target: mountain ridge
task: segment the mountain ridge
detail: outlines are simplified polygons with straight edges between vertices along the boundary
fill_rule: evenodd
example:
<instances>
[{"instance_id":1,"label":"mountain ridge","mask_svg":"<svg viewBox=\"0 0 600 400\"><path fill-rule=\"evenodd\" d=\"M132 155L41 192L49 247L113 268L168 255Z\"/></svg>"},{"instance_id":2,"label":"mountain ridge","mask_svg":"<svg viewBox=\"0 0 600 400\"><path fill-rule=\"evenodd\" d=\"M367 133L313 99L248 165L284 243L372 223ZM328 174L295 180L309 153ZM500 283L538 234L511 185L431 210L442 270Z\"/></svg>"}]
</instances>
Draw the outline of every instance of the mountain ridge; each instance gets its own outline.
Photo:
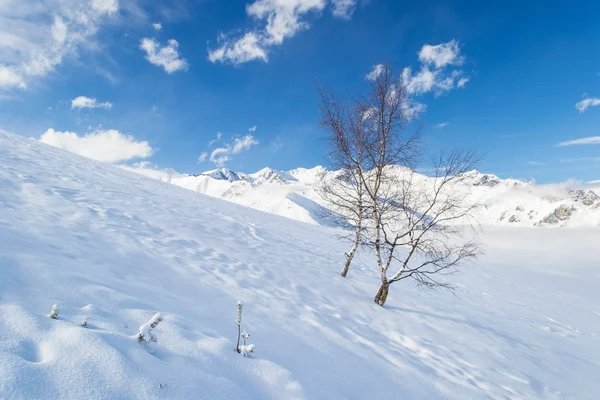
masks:
<instances>
[{"instance_id":1,"label":"mountain ridge","mask_svg":"<svg viewBox=\"0 0 600 400\"><path fill-rule=\"evenodd\" d=\"M600 226L600 196L594 191L595 187L574 182L556 185L538 185L534 182L510 178L503 179L493 174L473 170L466 173L459 184L455 184L457 190L464 190L467 201L479 205L475 215L476 221L482 225L541 227L584 226ZM267 167L249 175L224 168L206 171L196 175L174 174L167 171L161 178L159 170L123 166L121 167L201 193L304 222L322 225L326 223L316 217L318 208L327 206L315 189L320 180L334 179L340 175L340 171L333 171L321 166L310 168L298 168L287 171L278 170ZM423 182L429 182L435 178L422 174L416 173L416 179ZM401 172L403 167L393 167Z\"/></svg>"}]
</instances>

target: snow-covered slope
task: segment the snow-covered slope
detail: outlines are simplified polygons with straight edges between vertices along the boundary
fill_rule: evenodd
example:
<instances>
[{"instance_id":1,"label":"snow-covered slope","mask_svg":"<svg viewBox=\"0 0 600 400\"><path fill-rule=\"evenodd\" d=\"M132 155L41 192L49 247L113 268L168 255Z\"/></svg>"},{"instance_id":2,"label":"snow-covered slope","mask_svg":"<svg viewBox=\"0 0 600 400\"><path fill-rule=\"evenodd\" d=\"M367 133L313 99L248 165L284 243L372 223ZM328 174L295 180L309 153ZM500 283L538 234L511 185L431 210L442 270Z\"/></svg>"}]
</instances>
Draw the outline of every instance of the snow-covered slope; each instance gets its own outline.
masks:
<instances>
[{"instance_id":1,"label":"snow-covered slope","mask_svg":"<svg viewBox=\"0 0 600 400\"><path fill-rule=\"evenodd\" d=\"M462 183L456 185L456 190L464 191L468 195L467 201L480 204L476 217L477 221L483 225L506 226L552 227L565 226L600 226L600 198L595 191L598 186L581 184L576 182L559 185L538 185L513 179L501 179L494 175L471 171L467 175ZM333 179L340 173L336 171L329 171L320 166L310 169L301 168L289 171L278 171L266 168L256 173L247 175L226 169L210 171L197 175L182 175L167 171L163 173L154 169L128 168L136 172L205 194L268 212L309 223L318 224L322 222L320 208L326 205L314 190L321 178ZM417 175L417 180L425 184L432 179L424 175Z\"/></svg>"},{"instance_id":2,"label":"snow-covered slope","mask_svg":"<svg viewBox=\"0 0 600 400\"><path fill-rule=\"evenodd\" d=\"M600 389L600 302L597 252L600 230L579 228L556 229L489 228L483 233L488 254L475 266L452 278L458 287L456 295L445 292L420 292L409 283L393 286L385 309L371 302L379 283L369 255L362 253L346 278L339 277L340 256L347 246L331 238L336 231L245 208L65 152L25 138L0 132L0 398L13 399L404 399L491 399L558 398L596 399ZM252 359L235 353L235 302L244 301L243 325L257 349ZM154 331L158 341L145 347L137 342L136 332L158 311L164 319ZM47 318L53 303L58 303L59 320ZM307 171L290 172L299 182ZM87 329L79 325L88 316Z\"/></svg>"}]
</instances>

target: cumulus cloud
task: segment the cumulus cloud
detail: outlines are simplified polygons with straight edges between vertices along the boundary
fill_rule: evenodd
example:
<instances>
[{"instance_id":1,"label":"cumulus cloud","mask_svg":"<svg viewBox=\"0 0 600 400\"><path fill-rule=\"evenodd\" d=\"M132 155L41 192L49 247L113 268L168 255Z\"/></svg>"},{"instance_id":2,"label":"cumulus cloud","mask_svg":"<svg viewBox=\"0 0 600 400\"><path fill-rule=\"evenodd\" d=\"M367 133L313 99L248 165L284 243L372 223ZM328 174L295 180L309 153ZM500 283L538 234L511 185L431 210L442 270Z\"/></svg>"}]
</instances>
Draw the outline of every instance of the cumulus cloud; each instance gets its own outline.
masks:
<instances>
[{"instance_id":1,"label":"cumulus cloud","mask_svg":"<svg viewBox=\"0 0 600 400\"><path fill-rule=\"evenodd\" d=\"M108 109L112 108L113 104L107 101L102 103L98 102L95 98L91 98L84 96L79 96L71 101L71 109L95 108L101 108Z\"/></svg>"},{"instance_id":2,"label":"cumulus cloud","mask_svg":"<svg viewBox=\"0 0 600 400\"><path fill-rule=\"evenodd\" d=\"M147 141L137 141L132 136L123 134L117 130L111 129L108 130L98 129L81 136L73 132L62 132L50 128L40 138L41 142L93 159L100 161L112 163L130 160L137 158L146 158L151 156L153 151L151 147Z\"/></svg>"},{"instance_id":3,"label":"cumulus cloud","mask_svg":"<svg viewBox=\"0 0 600 400\"><path fill-rule=\"evenodd\" d=\"M310 26L306 19L309 14L318 15L328 5L328 0L257 0L246 6L246 14L262 25L236 38L231 38L226 35L220 35L218 39L219 47L215 49L208 49L208 57L211 62L227 62L235 64L239 64L255 60L261 60L267 62L269 49L282 44L285 39L293 37L297 32L308 29ZM356 4L356 0L331 0L332 8L332 13L335 17L347 19L353 14Z\"/></svg>"},{"instance_id":4,"label":"cumulus cloud","mask_svg":"<svg viewBox=\"0 0 600 400\"><path fill-rule=\"evenodd\" d=\"M168 40L167 45L163 46L153 38L143 38L140 44L140 48L146 52L146 59L152 64L161 67L169 74L179 71L183 71L188 69L188 64L186 60L180 56L178 49L179 43L173 39Z\"/></svg>"},{"instance_id":5,"label":"cumulus cloud","mask_svg":"<svg viewBox=\"0 0 600 400\"><path fill-rule=\"evenodd\" d=\"M591 98L587 97L582 100L578 102L575 106L579 111L581 113L585 112L589 107L598 106L600 106L600 98Z\"/></svg>"},{"instance_id":6,"label":"cumulus cloud","mask_svg":"<svg viewBox=\"0 0 600 400\"><path fill-rule=\"evenodd\" d=\"M558 147L572 146L579 145L591 145L600 144L600 136L591 136L593 137L588 137L577 139L561 142L556 145Z\"/></svg>"},{"instance_id":7,"label":"cumulus cloud","mask_svg":"<svg viewBox=\"0 0 600 400\"><path fill-rule=\"evenodd\" d=\"M426 65L433 65L437 70L448 65L462 65L465 59L460 54L460 50L458 41L452 40L449 42L436 45L431 45L427 44L423 46L418 55L421 62Z\"/></svg>"},{"instance_id":8,"label":"cumulus cloud","mask_svg":"<svg viewBox=\"0 0 600 400\"><path fill-rule=\"evenodd\" d=\"M34 78L41 78L51 73L69 56L76 54L81 46L90 43L100 27L118 13L118 0L93 0L89 1L71 0L40 0L36 2L18 1L0 2L0 90L9 90L15 88L25 89Z\"/></svg>"},{"instance_id":9,"label":"cumulus cloud","mask_svg":"<svg viewBox=\"0 0 600 400\"><path fill-rule=\"evenodd\" d=\"M470 79L465 76L463 71L455 68L463 65L465 58L461 53L460 44L455 40L451 40L450 42L433 45L425 44L419 52L418 56L421 66L417 73L413 74L412 69L407 66L403 71L403 76L407 84L410 91L416 94L421 94L431 92L440 95L456 88L463 88Z\"/></svg>"},{"instance_id":10,"label":"cumulus cloud","mask_svg":"<svg viewBox=\"0 0 600 400\"><path fill-rule=\"evenodd\" d=\"M248 134L240 138L241 137L234 138L233 141L222 147L217 148L212 151L209 158L211 162L218 166L223 166L224 164L232 159L232 156L239 154L250 149L253 145L257 145L259 142L252 135Z\"/></svg>"},{"instance_id":11,"label":"cumulus cloud","mask_svg":"<svg viewBox=\"0 0 600 400\"><path fill-rule=\"evenodd\" d=\"M157 31L162 31L162 27L163 28L161 23L157 22L156 22L152 24L153 29Z\"/></svg>"}]
</instances>

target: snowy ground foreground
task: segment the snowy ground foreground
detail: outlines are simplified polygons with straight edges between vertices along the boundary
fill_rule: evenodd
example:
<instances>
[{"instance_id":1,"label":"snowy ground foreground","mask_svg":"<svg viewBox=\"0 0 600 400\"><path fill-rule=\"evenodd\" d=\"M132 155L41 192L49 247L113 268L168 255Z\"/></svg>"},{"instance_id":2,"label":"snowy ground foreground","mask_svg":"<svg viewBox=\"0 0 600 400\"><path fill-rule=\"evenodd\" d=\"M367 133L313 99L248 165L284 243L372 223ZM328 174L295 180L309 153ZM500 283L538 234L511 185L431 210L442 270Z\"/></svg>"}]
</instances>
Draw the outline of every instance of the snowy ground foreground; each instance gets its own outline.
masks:
<instances>
[{"instance_id":1,"label":"snowy ground foreground","mask_svg":"<svg viewBox=\"0 0 600 400\"><path fill-rule=\"evenodd\" d=\"M330 237L335 231L249 209L90 160L21 137L0 133L0 399L54 398L291 399L301 398L480 399L566 398L597 399L600 392L600 272L598 264L599 229L573 228L554 229L490 228L483 234L488 254L475 266L454 277L459 286L455 296L446 292L420 292L408 283L393 286L385 309L371 302L379 283L366 254L344 279L339 276L340 253L347 248ZM251 359L234 353L236 300L244 300L243 325L257 349ZM153 332L159 341L145 347L137 342L136 332L158 311L164 319ZM58 321L46 317L55 302L60 310ZM88 316L88 329L79 326L82 319Z\"/></svg>"}]
</instances>

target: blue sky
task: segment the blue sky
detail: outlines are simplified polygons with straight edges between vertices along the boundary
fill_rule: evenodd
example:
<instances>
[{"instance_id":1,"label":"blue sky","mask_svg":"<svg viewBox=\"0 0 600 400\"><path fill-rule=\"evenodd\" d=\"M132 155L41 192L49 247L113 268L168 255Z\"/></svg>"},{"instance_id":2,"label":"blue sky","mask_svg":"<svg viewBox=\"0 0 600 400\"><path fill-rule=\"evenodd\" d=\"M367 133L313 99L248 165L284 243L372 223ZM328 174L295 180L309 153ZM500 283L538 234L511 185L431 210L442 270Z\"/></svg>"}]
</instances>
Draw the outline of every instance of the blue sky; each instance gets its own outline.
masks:
<instances>
[{"instance_id":1,"label":"blue sky","mask_svg":"<svg viewBox=\"0 0 600 400\"><path fill-rule=\"evenodd\" d=\"M393 61L399 73L406 67L420 87L413 99L427 107L420 117L424 124L425 141L431 152L443 147L470 147L486 154L478 169L504 177L533 178L540 182L557 182L572 178L584 181L600 179L600 30L600 2L580 1L576 5L550 1L517 2L350 0L176 0L159 5L141 0L9 0L0 3L0 127L105 161L127 163L147 161L160 168L172 168L180 172L195 173L221 166L249 173L267 166L281 170L323 164L324 149L316 109L318 100L314 84L319 83L341 93L358 93L366 87L365 75L385 59Z\"/></svg>"}]
</instances>

